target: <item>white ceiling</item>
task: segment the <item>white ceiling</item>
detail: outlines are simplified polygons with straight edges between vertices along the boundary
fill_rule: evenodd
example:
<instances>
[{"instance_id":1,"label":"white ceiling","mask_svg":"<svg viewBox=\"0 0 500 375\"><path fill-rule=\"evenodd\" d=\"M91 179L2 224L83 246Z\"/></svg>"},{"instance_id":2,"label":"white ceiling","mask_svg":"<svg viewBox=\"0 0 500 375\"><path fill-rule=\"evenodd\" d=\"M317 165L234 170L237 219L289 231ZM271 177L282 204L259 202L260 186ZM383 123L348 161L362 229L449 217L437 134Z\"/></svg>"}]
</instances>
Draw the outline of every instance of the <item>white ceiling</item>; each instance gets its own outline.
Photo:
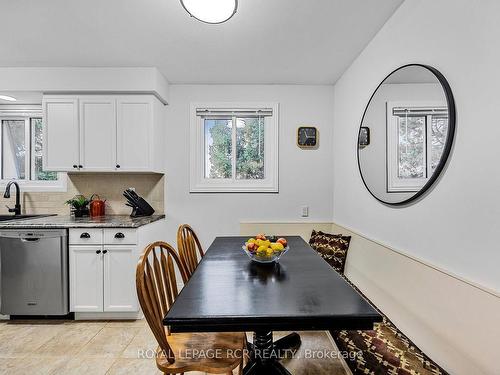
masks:
<instances>
[{"instance_id":1,"label":"white ceiling","mask_svg":"<svg viewBox=\"0 0 500 375\"><path fill-rule=\"evenodd\" d=\"M87 0L83 1L53 0L37 1L31 0L0 0L1 18L0 66L157 66L171 83L298 83L325 84L334 83L402 2L400 0L240 0L237 14L226 23L219 25L207 25L189 17L178 0Z\"/></svg>"}]
</instances>

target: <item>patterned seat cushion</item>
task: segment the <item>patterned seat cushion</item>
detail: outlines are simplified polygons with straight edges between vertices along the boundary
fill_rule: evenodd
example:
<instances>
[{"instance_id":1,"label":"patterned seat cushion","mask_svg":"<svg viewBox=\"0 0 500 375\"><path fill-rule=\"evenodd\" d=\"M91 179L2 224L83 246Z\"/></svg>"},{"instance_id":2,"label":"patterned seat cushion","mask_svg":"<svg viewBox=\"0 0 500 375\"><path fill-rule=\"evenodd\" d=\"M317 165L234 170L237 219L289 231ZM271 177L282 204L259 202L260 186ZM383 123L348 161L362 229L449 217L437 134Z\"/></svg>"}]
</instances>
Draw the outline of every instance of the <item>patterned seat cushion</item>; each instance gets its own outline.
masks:
<instances>
[{"instance_id":1,"label":"patterned seat cushion","mask_svg":"<svg viewBox=\"0 0 500 375\"><path fill-rule=\"evenodd\" d=\"M344 236L340 234L331 234L313 230L311 236L309 243L311 247L319 253L323 259L325 259L335 270L341 274L343 274L346 259L351 237L349 236Z\"/></svg>"},{"instance_id":2,"label":"patterned seat cushion","mask_svg":"<svg viewBox=\"0 0 500 375\"><path fill-rule=\"evenodd\" d=\"M351 354L346 358L352 359L347 362L353 374L388 375L443 375L447 373L431 360L421 351L402 333L394 326L390 320L384 317L383 322L375 324L374 330L359 331L350 331L344 330L331 332L340 351L344 351Z\"/></svg>"}]
</instances>

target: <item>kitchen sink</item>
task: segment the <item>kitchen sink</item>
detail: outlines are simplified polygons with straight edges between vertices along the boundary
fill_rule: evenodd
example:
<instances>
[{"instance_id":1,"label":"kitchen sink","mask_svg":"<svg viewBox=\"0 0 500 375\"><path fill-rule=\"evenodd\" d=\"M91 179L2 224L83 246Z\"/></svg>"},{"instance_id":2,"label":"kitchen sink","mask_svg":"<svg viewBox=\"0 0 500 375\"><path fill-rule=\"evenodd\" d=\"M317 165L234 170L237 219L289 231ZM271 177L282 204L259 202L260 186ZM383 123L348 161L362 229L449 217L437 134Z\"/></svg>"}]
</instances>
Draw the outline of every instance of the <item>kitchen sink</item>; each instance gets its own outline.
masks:
<instances>
[{"instance_id":1,"label":"kitchen sink","mask_svg":"<svg viewBox=\"0 0 500 375\"><path fill-rule=\"evenodd\" d=\"M33 214L29 215L0 215L0 222L3 221L18 220L29 219L33 219L51 216L55 216L55 214Z\"/></svg>"}]
</instances>

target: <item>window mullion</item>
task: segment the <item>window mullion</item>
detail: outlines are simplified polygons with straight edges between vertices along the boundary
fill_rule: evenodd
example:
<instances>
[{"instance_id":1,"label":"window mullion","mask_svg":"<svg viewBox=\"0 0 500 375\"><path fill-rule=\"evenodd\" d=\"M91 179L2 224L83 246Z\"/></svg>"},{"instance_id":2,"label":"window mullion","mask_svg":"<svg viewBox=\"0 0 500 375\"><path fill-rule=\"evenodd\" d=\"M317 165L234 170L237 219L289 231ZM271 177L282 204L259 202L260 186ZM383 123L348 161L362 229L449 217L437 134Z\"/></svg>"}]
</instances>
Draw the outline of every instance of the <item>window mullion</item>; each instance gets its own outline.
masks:
<instances>
[{"instance_id":1,"label":"window mullion","mask_svg":"<svg viewBox=\"0 0 500 375\"><path fill-rule=\"evenodd\" d=\"M29 148L30 140L29 121L29 117L24 119L25 127L24 132L25 154L24 156L25 172L24 180L29 182L30 178L30 146Z\"/></svg>"},{"instance_id":2,"label":"window mullion","mask_svg":"<svg viewBox=\"0 0 500 375\"><path fill-rule=\"evenodd\" d=\"M3 180L4 176L4 167L3 169L4 161L4 152L3 147L4 127L3 120L4 119L0 118L0 180Z\"/></svg>"},{"instance_id":3,"label":"window mullion","mask_svg":"<svg viewBox=\"0 0 500 375\"><path fill-rule=\"evenodd\" d=\"M234 182L236 179L236 136L237 122L236 124L237 119L236 116L233 116L232 119L232 168L232 181Z\"/></svg>"},{"instance_id":4,"label":"window mullion","mask_svg":"<svg viewBox=\"0 0 500 375\"><path fill-rule=\"evenodd\" d=\"M32 150L34 146L33 138L34 134L32 131L32 123L31 118L26 118L25 129L25 167L26 173L25 180L29 181L33 180L34 172L33 174L34 164L32 159L33 155Z\"/></svg>"},{"instance_id":5,"label":"window mullion","mask_svg":"<svg viewBox=\"0 0 500 375\"><path fill-rule=\"evenodd\" d=\"M431 136L432 132L430 128L432 126L431 119L431 115L427 115L426 117L425 128L425 151L424 153L426 169L426 174L425 178L427 179L430 177L431 173L431 164L432 158L430 154L432 149L432 141Z\"/></svg>"}]
</instances>

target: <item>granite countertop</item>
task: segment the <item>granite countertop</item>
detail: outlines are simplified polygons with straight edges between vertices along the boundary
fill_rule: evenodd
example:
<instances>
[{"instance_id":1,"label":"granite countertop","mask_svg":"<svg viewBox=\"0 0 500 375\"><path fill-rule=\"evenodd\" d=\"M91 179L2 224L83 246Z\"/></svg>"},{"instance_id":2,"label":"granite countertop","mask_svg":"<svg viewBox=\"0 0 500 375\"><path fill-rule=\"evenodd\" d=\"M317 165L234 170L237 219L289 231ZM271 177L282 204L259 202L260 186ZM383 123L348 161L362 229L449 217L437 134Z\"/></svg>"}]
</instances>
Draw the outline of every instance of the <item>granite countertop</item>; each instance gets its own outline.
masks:
<instances>
[{"instance_id":1,"label":"granite countertop","mask_svg":"<svg viewBox=\"0 0 500 375\"><path fill-rule=\"evenodd\" d=\"M4 221L0 222L0 229L42 228L81 228L85 227L96 228L136 228L165 218L165 215L155 215L144 217L133 218L127 215L110 215L92 218L88 217L78 218L68 215L61 215L41 217L32 219L24 219Z\"/></svg>"}]
</instances>

